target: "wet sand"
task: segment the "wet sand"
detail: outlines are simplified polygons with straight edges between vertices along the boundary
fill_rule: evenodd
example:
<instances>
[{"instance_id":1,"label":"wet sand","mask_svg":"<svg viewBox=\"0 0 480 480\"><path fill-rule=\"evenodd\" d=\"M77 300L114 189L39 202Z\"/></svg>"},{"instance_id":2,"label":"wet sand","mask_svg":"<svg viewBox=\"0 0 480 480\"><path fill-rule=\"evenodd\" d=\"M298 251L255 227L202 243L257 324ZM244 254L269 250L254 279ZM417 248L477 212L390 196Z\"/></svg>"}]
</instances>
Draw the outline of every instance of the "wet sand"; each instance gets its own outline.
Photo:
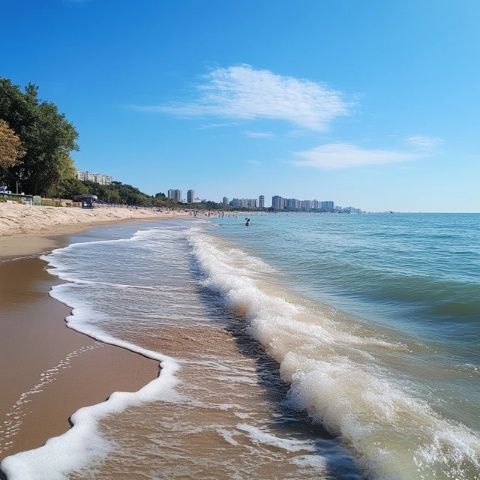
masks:
<instances>
[{"instance_id":1,"label":"wet sand","mask_svg":"<svg viewBox=\"0 0 480 480\"><path fill-rule=\"evenodd\" d=\"M70 309L48 296L49 289L59 281L45 270L46 263L37 257L25 257L10 261L0 260L0 459L17 452L42 446L48 438L64 433L69 427L68 419L78 408L104 401L113 391L136 391L159 374L158 363L120 348L102 344L67 327L65 321ZM25 243L32 250L17 248L15 255L33 253L46 250L66 243L68 237L47 238L37 243L30 237ZM13 253L2 249L3 254Z\"/></svg>"}]
</instances>

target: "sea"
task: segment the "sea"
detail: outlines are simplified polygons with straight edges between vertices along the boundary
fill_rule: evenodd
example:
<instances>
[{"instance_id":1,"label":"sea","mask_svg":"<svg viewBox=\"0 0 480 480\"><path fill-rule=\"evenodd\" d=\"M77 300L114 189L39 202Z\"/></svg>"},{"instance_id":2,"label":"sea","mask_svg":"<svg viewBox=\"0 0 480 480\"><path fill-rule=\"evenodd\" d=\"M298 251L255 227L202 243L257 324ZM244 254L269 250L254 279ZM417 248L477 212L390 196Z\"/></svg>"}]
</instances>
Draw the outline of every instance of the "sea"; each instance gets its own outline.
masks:
<instances>
[{"instance_id":1,"label":"sea","mask_svg":"<svg viewBox=\"0 0 480 480\"><path fill-rule=\"evenodd\" d=\"M286 213L249 215L251 225L246 227L244 214L119 224L77 235L71 244L44 256L49 271L63 280L50 294L73 309L67 326L101 341L131 350L159 362L161 374L137 392L115 392L105 402L80 409L72 417L73 428L61 436L49 440L43 447L6 458L1 465L9 480L226 478L239 479L425 479L472 480L480 477L480 214L332 214Z\"/></svg>"}]
</instances>

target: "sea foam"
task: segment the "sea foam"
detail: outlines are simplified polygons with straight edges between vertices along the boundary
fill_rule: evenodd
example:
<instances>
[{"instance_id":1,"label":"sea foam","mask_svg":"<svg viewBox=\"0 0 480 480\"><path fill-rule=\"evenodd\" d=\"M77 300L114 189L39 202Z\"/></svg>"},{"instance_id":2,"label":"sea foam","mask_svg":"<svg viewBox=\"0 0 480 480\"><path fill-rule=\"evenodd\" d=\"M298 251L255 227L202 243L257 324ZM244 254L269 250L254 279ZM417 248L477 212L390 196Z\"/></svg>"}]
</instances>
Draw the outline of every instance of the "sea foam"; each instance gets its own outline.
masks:
<instances>
[{"instance_id":1,"label":"sea foam","mask_svg":"<svg viewBox=\"0 0 480 480\"><path fill-rule=\"evenodd\" d=\"M66 318L68 327L102 342L129 350L159 362L161 369L160 375L136 392L115 392L104 402L77 410L71 417L72 428L63 434L48 440L43 447L9 456L2 461L1 466L9 480L62 480L71 472L85 467L95 460L107 456L113 447L98 431L98 421L113 414L117 414L130 407L153 401L177 402L181 398L175 389L179 381L176 375L180 364L173 358L120 339L105 332L88 321L100 313L91 311L89 305L81 303L78 297L69 295L68 290L69 285L83 282L62 261L62 252L72 249L80 249L93 243L114 243L141 240L142 236L138 234L130 239L111 240L83 243L74 243L62 249L58 249L41 258L49 263L49 272L70 283L54 286L49 295L72 308L72 314Z\"/></svg>"},{"instance_id":2,"label":"sea foam","mask_svg":"<svg viewBox=\"0 0 480 480\"><path fill-rule=\"evenodd\" d=\"M302 305L286 300L281 288L275 291L262 289L261 261L241 255L195 225L187 234L194 254L204 274L204 285L221 294L227 306L237 312L243 313L248 323L249 332L279 364L282 378L291 385L288 397L292 406L307 411L313 419L322 423L333 433L338 435L357 452L361 466L372 477L404 479L420 478L424 479L445 478L467 479L480 470L480 438L466 426L445 419L420 398L414 395L408 385L394 379L387 367L361 348L397 351L403 350L402 345L382 339L359 337L345 330L340 322L317 315L314 322ZM268 272L262 278L268 279Z\"/></svg>"}]
</instances>

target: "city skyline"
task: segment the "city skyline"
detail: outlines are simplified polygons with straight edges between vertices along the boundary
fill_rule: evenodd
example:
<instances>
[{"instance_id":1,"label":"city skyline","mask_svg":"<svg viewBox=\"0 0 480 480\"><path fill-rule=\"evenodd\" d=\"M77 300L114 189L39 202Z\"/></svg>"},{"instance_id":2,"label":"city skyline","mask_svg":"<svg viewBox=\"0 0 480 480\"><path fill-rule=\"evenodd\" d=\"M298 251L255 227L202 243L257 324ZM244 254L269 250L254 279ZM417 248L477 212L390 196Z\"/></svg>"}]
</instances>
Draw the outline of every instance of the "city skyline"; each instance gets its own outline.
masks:
<instances>
[{"instance_id":1,"label":"city skyline","mask_svg":"<svg viewBox=\"0 0 480 480\"><path fill-rule=\"evenodd\" d=\"M266 1L225 2L213 0L200 6L195 2L167 3L145 0L140 5L126 0L120 8L114 0L55 0L44 2L5 2L4 17L17 19L4 24L1 33L2 75L23 86L32 81L39 86L39 97L56 103L78 129L80 151L73 153L77 168L82 171L103 171L154 196L160 185L194 185L208 198L222 198L218 185L233 198L254 198L260 190L267 198L286 191L290 197L314 197L318 191L342 205L360 205L368 211L480 211L477 180L480 176L478 118L480 64L474 61L480 41L480 4L467 0L457 3L409 0L385 3L377 0L367 6L358 2ZM18 41L17 38L35 38L35 42Z\"/></svg>"},{"instance_id":2,"label":"city skyline","mask_svg":"<svg viewBox=\"0 0 480 480\"><path fill-rule=\"evenodd\" d=\"M234 197L230 200L228 196L223 196L221 200L217 200L214 198L206 198L201 200L196 197L195 190L188 188L186 200L182 196L182 190L177 188L168 189L167 198L178 202L191 204L203 201L210 201L227 206L227 205L236 208L252 208L280 210L299 211L308 211L315 210L329 212L348 210L353 213L359 213L364 210L353 206L343 207L336 204L331 200L321 200L313 199L309 200L303 199L303 200L290 197L284 197L277 195L272 196L270 205L265 204L265 195L261 194L254 198L238 197Z\"/></svg>"}]
</instances>

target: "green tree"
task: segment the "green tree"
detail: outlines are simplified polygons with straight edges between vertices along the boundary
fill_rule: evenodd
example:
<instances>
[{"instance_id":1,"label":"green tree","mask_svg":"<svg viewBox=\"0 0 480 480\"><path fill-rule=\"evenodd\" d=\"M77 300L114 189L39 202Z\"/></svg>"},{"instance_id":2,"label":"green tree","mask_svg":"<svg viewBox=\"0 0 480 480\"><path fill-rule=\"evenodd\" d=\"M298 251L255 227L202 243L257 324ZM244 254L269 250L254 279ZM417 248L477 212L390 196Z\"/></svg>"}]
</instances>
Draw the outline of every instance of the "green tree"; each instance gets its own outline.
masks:
<instances>
[{"instance_id":1,"label":"green tree","mask_svg":"<svg viewBox=\"0 0 480 480\"><path fill-rule=\"evenodd\" d=\"M75 177L68 177L61 179L57 186L56 195L62 198L68 198L72 199L77 195L90 193L85 185L79 180Z\"/></svg>"},{"instance_id":2,"label":"green tree","mask_svg":"<svg viewBox=\"0 0 480 480\"><path fill-rule=\"evenodd\" d=\"M26 154L22 147L20 139L10 127L6 121L0 120L0 181L3 181L9 168L11 168L17 165L21 162L21 158Z\"/></svg>"},{"instance_id":3,"label":"green tree","mask_svg":"<svg viewBox=\"0 0 480 480\"><path fill-rule=\"evenodd\" d=\"M70 157L70 151L79 149L76 143L78 135L74 127L58 109L53 103L41 101L38 97L38 87L32 84L27 85L24 92L8 79L0 78L0 119L7 121L11 127L19 137L26 152L23 162L8 169L7 176L9 183L12 188L16 180L20 181L23 190L29 193L47 195L56 193L65 174L70 175L73 167L73 163Z\"/></svg>"}]
</instances>

